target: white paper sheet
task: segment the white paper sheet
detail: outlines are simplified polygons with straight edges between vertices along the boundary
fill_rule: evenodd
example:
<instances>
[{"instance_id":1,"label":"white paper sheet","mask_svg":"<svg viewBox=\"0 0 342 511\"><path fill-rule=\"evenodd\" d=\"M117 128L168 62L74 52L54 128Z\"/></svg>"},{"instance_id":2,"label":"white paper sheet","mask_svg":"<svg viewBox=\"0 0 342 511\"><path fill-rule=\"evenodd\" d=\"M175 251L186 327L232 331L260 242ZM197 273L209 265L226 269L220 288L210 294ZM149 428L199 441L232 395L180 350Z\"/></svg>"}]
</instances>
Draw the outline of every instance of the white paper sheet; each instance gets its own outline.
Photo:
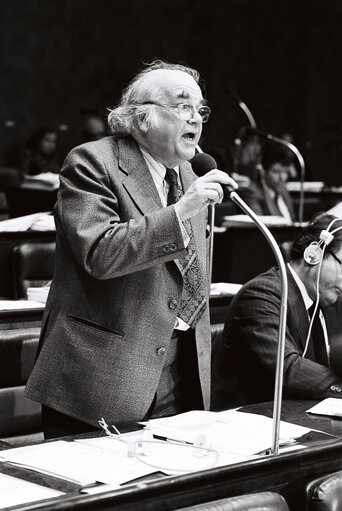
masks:
<instances>
[{"instance_id":1,"label":"white paper sheet","mask_svg":"<svg viewBox=\"0 0 342 511\"><path fill-rule=\"evenodd\" d=\"M327 398L306 411L309 413L331 416L342 417L342 399L336 398Z\"/></svg>"},{"instance_id":2,"label":"white paper sheet","mask_svg":"<svg viewBox=\"0 0 342 511\"><path fill-rule=\"evenodd\" d=\"M148 421L147 427L151 434L167 438L172 440L188 442L200 446L212 448L224 455L251 456L265 450L270 449L272 441L273 420L260 415L245 413L234 410L230 410L222 412L189 412L173 417ZM280 427L280 443L290 443L311 430L307 428L282 421Z\"/></svg>"},{"instance_id":3,"label":"white paper sheet","mask_svg":"<svg viewBox=\"0 0 342 511\"><path fill-rule=\"evenodd\" d=\"M15 310L36 309L41 309L44 307L42 303L30 300L0 300L0 310L4 311L9 310Z\"/></svg>"},{"instance_id":4,"label":"white paper sheet","mask_svg":"<svg viewBox=\"0 0 342 511\"><path fill-rule=\"evenodd\" d=\"M12 232L32 230L55 230L54 217L48 212L40 212L18 217L4 220L0 221L0 232Z\"/></svg>"},{"instance_id":5,"label":"white paper sheet","mask_svg":"<svg viewBox=\"0 0 342 511\"><path fill-rule=\"evenodd\" d=\"M4 474L0 472L0 509L8 507L37 501L60 496L64 493L47 487L46 487Z\"/></svg>"},{"instance_id":6,"label":"white paper sheet","mask_svg":"<svg viewBox=\"0 0 342 511\"><path fill-rule=\"evenodd\" d=\"M222 220L222 227L228 226L239 225L243 225L254 224L253 220L247 215L241 214L237 214L239 215L234 215L224 216ZM277 226L290 225L293 223L281 216L271 215L258 215L258 218L267 226Z\"/></svg>"},{"instance_id":7,"label":"white paper sheet","mask_svg":"<svg viewBox=\"0 0 342 511\"><path fill-rule=\"evenodd\" d=\"M210 289L210 296L235 296L242 286L241 284L231 283L221 282L217 282L219 283L212 283Z\"/></svg>"},{"instance_id":8,"label":"white paper sheet","mask_svg":"<svg viewBox=\"0 0 342 511\"><path fill-rule=\"evenodd\" d=\"M115 453L76 442L55 441L32 446L0 451L1 458L13 464L74 482L83 486L97 482L112 484L119 484L144 475L157 471L133 458L129 458L116 452Z\"/></svg>"}]
</instances>

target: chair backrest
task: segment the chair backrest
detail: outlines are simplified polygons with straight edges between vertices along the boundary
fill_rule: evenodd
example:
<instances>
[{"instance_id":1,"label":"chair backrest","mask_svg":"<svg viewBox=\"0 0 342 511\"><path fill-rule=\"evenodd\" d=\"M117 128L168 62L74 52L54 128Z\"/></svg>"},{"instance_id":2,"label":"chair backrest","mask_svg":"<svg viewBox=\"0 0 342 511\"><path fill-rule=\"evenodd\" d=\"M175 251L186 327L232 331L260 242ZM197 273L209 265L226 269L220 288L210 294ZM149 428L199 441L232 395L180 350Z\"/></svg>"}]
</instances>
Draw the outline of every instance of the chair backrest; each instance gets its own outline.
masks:
<instances>
[{"instance_id":1,"label":"chair backrest","mask_svg":"<svg viewBox=\"0 0 342 511\"><path fill-rule=\"evenodd\" d=\"M23 243L13 248L12 270L13 276L14 298L27 298L27 291L28 287L39 287L43 286L51 280L53 275L55 262L55 242L34 242L30 243Z\"/></svg>"},{"instance_id":2,"label":"chair backrest","mask_svg":"<svg viewBox=\"0 0 342 511\"><path fill-rule=\"evenodd\" d=\"M212 345L214 346L217 341L218 343L223 332L224 324L222 323L211 324L211 335Z\"/></svg>"},{"instance_id":3,"label":"chair backrest","mask_svg":"<svg viewBox=\"0 0 342 511\"><path fill-rule=\"evenodd\" d=\"M15 188L19 187L22 181L23 177L21 172L20 169L16 168L8 167L0 167L0 190L6 190Z\"/></svg>"},{"instance_id":4,"label":"chair backrest","mask_svg":"<svg viewBox=\"0 0 342 511\"><path fill-rule=\"evenodd\" d=\"M248 510L253 511L289 511L289 508L284 498L279 494L272 492L261 492L222 499L184 508L178 509L178 511L244 511Z\"/></svg>"},{"instance_id":5,"label":"chair backrest","mask_svg":"<svg viewBox=\"0 0 342 511\"><path fill-rule=\"evenodd\" d=\"M342 511L342 471L338 471L318 478L307 484L306 492L307 511Z\"/></svg>"},{"instance_id":6,"label":"chair backrest","mask_svg":"<svg viewBox=\"0 0 342 511\"><path fill-rule=\"evenodd\" d=\"M29 329L5 330L0 332L0 408L1 412L0 423L0 439L16 445L22 445L31 440L38 439L43 439L42 433L41 406L25 397L24 392L25 385L29 375L33 367L38 347L40 328L27 328Z\"/></svg>"}]
</instances>

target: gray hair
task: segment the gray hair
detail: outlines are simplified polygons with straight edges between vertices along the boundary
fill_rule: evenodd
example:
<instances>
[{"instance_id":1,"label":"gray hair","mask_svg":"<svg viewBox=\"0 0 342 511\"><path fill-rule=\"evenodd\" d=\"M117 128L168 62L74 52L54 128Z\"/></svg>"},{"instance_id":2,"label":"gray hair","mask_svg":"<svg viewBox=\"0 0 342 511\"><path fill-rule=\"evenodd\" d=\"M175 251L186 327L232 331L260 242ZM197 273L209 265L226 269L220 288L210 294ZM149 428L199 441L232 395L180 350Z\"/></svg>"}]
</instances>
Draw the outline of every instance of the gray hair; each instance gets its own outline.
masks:
<instances>
[{"instance_id":1,"label":"gray hair","mask_svg":"<svg viewBox=\"0 0 342 511\"><path fill-rule=\"evenodd\" d=\"M119 103L115 108L109 109L108 124L113 134L122 136L131 134L133 129L138 129L137 120L143 118L149 126L153 123L154 113L149 104L144 106L144 102L151 98L149 96L150 91L141 86L143 78L151 71L162 69L182 71L188 74L194 79L196 83L200 85L200 76L198 71L182 64L173 64L160 60L156 60L146 66L142 71L138 73L124 90Z\"/></svg>"}]
</instances>

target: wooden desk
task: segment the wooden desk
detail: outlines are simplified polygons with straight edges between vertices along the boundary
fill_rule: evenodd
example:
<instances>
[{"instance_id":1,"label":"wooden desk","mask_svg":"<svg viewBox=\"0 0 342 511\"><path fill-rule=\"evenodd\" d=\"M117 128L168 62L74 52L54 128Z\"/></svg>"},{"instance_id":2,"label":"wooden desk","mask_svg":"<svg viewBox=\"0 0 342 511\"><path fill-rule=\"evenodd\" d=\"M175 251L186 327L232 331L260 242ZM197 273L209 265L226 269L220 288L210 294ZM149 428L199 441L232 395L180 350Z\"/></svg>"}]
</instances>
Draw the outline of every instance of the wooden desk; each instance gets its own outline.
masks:
<instances>
[{"instance_id":1,"label":"wooden desk","mask_svg":"<svg viewBox=\"0 0 342 511\"><path fill-rule=\"evenodd\" d=\"M285 496L294 511L305 509L303 499L306 482L321 475L342 469L342 439L331 438L321 443L308 442L306 449L275 456L270 456L247 462L185 475L156 478L149 481L142 481L122 489L96 495L80 495L77 486L33 472L0 464L1 471L67 492L66 495L40 504L35 503L17 507L22 511L29 511L39 509L43 511L54 509L59 511L68 510L107 510L111 509L122 510L169 510L236 495L266 490L279 492ZM316 402L312 401L284 401L282 419L313 428L317 428L334 435L342 435L342 421L318 416L309 416L304 412ZM272 404L266 403L243 408L244 411L272 415Z\"/></svg>"},{"instance_id":2,"label":"wooden desk","mask_svg":"<svg viewBox=\"0 0 342 511\"><path fill-rule=\"evenodd\" d=\"M42 304L41 308L33 309L24 309L4 310L0 310L0 331L5 330L19 329L26 328L33 328L40 327L45 305Z\"/></svg>"},{"instance_id":3,"label":"wooden desk","mask_svg":"<svg viewBox=\"0 0 342 511\"><path fill-rule=\"evenodd\" d=\"M56 235L56 231L17 231L15 232L0 232L0 297L8 299L14 298L14 294L12 272L12 252L14 247L23 243L30 242L48 242L55 241Z\"/></svg>"},{"instance_id":4,"label":"wooden desk","mask_svg":"<svg viewBox=\"0 0 342 511\"><path fill-rule=\"evenodd\" d=\"M327 187L319 191L305 191L304 196L304 216L303 220L310 220L316 213L329 210L330 209L337 204L342 201L342 188L340 187L336 188L332 187ZM291 191L290 194L292 198L294 206L295 212L297 213L299 208L300 196L300 191Z\"/></svg>"},{"instance_id":5,"label":"wooden desk","mask_svg":"<svg viewBox=\"0 0 342 511\"><path fill-rule=\"evenodd\" d=\"M255 225L248 224L244 226L233 226L229 227L223 232L215 232L214 239L213 262L213 282L223 282L244 283L259 274L267 270L276 264L275 257L272 250L264 236ZM303 227L296 225L288 226L270 227L270 230L278 243L279 244L292 242Z\"/></svg>"},{"instance_id":6,"label":"wooden desk","mask_svg":"<svg viewBox=\"0 0 342 511\"><path fill-rule=\"evenodd\" d=\"M0 310L0 331L19 328L32 327L40 327L45 306L42 304L41 308L33 309ZM211 324L223 323L226 315L227 309L233 297L226 295L224 296L214 296L210 297L210 316Z\"/></svg>"},{"instance_id":7,"label":"wooden desk","mask_svg":"<svg viewBox=\"0 0 342 511\"><path fill-rule=\"evenodd\" d=\"M10 188L5 191L9 210L9 215L11 218L18 217L42 211L52 211L57 198L57 194L58 190L42 185L40 186L36 184L32 185L22 184L21 186L14 188Z\"/></svg>"}]
</instances>

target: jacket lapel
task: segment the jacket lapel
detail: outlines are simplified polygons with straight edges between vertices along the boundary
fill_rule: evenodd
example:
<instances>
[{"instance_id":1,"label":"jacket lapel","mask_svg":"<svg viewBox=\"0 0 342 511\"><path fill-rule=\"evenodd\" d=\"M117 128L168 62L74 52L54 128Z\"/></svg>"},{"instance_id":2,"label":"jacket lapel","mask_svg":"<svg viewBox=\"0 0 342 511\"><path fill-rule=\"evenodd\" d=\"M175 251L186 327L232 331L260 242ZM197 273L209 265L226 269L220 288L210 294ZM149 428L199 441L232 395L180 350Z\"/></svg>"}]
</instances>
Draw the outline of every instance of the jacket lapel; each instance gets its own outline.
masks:
<instances>
[{"instance_id":1,"label":"jacket lapel","mask_svg":"<svg viewBox=\"0 0 342 511\"><path fill-rule=\"evenodd\" d=\"M137 206L144 215L162 207L161 201L150 172L139 148L135 141L131 138L122 138L118 140L119 152L119 165L121 169L127 175L123 181L123 185Z\"/></svg>"}]
</instances>

